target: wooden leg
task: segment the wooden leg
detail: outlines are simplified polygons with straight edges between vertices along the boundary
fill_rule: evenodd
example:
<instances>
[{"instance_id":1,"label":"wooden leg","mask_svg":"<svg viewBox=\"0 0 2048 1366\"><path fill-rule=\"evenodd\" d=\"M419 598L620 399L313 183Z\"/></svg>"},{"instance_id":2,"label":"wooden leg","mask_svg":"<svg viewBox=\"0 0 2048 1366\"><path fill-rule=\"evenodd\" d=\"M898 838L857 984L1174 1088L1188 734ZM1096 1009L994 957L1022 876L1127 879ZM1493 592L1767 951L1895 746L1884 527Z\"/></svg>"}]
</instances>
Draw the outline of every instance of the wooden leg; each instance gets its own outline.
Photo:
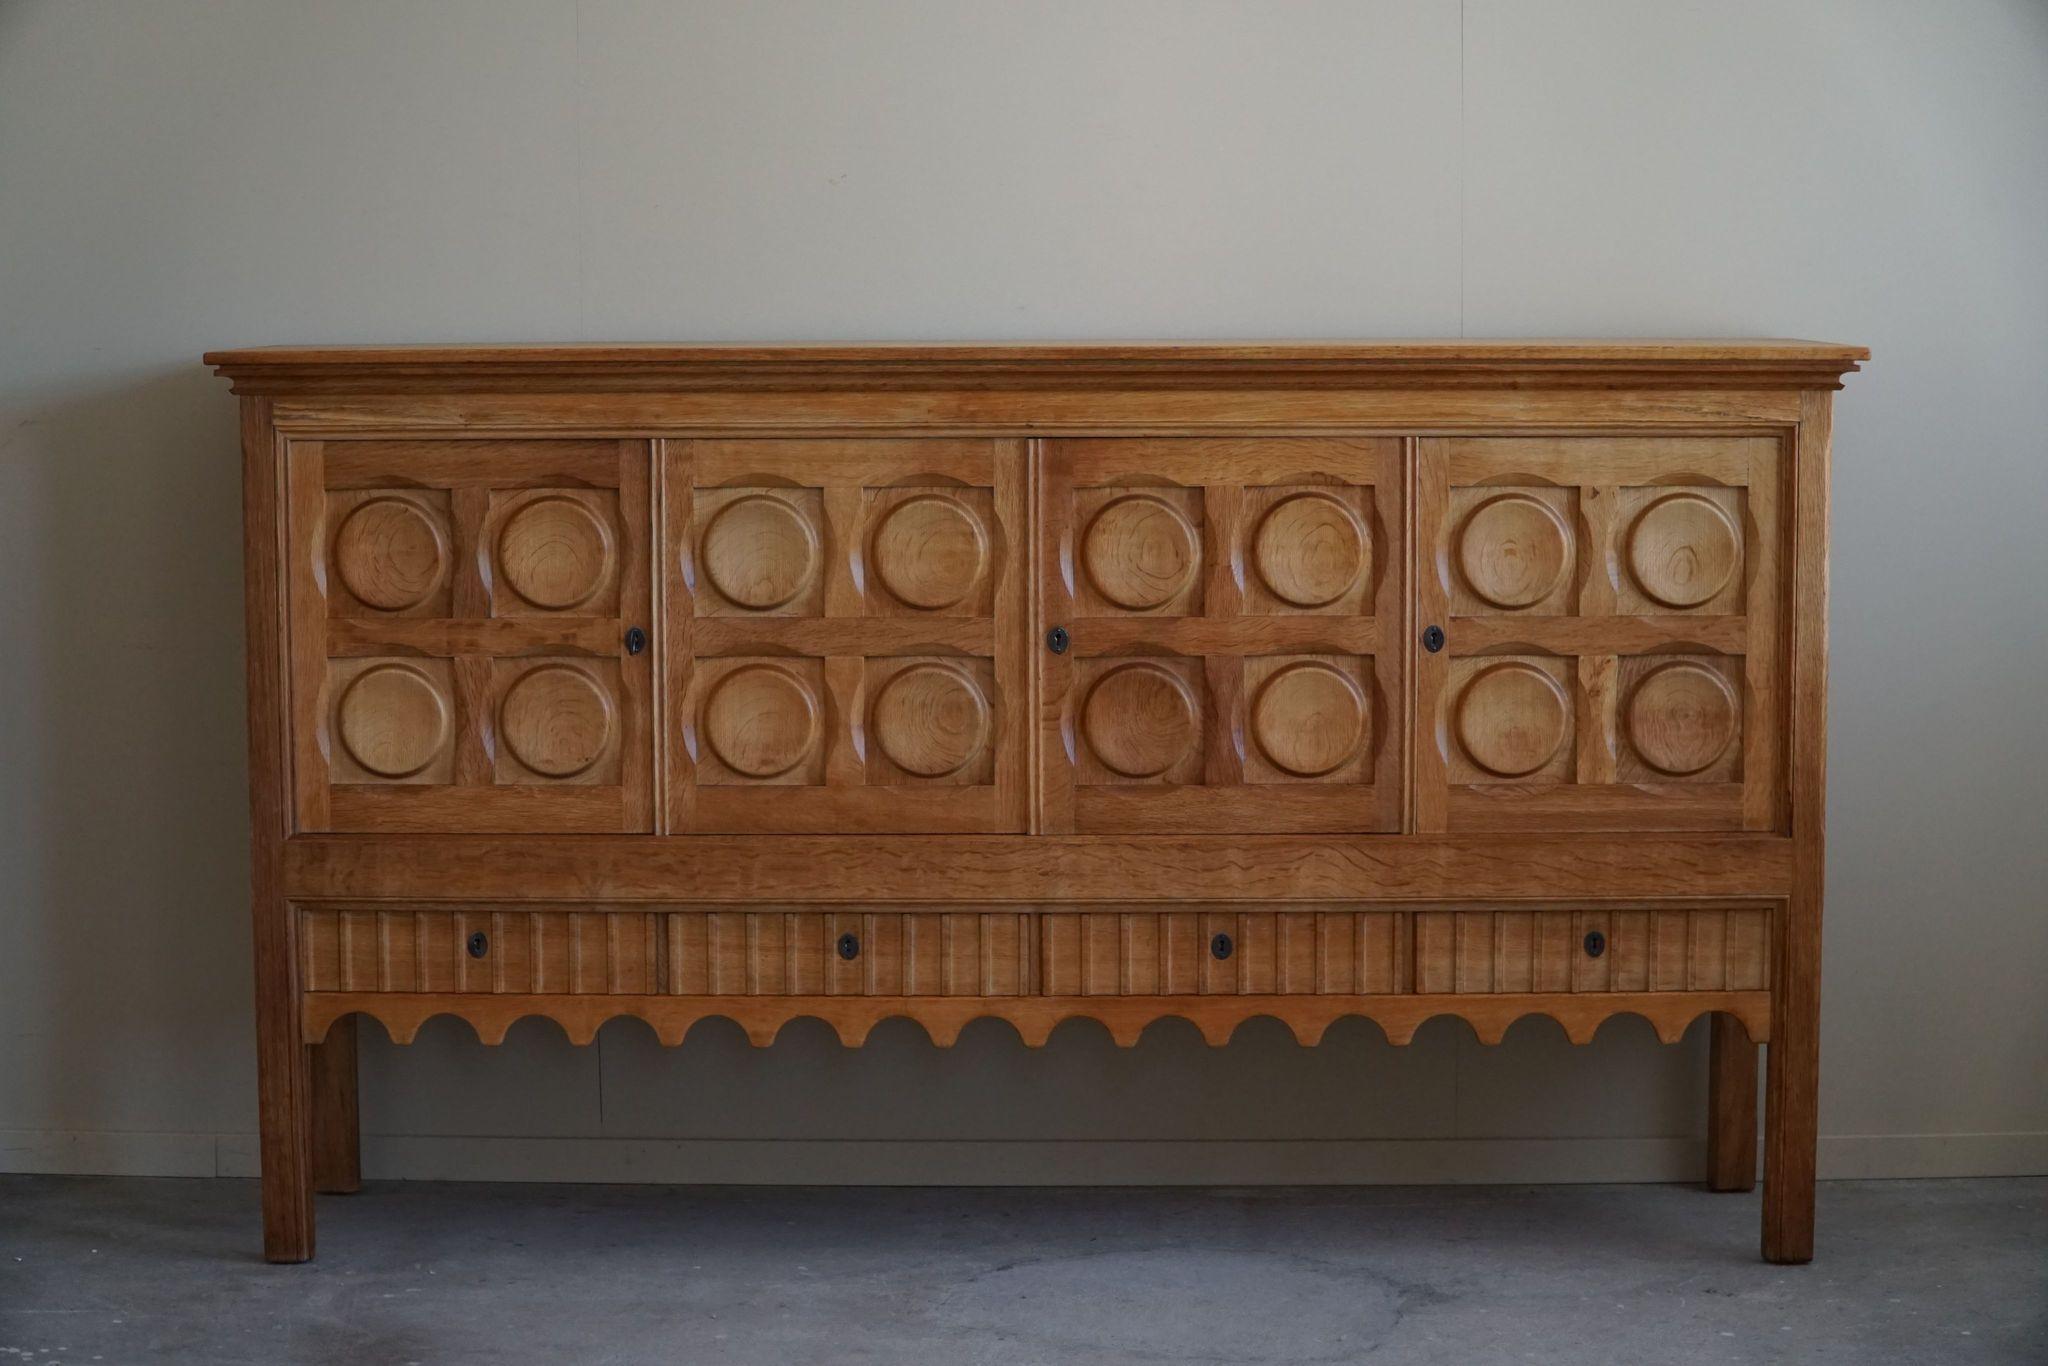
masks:
<instances>
[{"instance_id":1,"label":"wooden leg","mask_svg":"<svg viewBox=\"0 0 2048 1366\"><path fill-rule=\"evenodd\" d=\"M1748 1192L1755 1188L1757 1125L1756 1094L1758 1051L1741 1022L1733 1015L1718 1013L1711 1015L1711 1042L1708 1117L1708 1188L1718 1192Z\"/></svg>"},{"instance_id":2,"label":"wooden leg","mask_svg":"<svg viewBox=\"0 0 2048 1366\"><path fill-rule=\"evenodd\" d=\"M302 1043L292 975L264 973L266 935L258 931L258 1076L264 1256L270 1262L292 1263L310 1260L314 1251L313 1179L309 1049ZM280 905L274 912L276 938L290 942L283 922L287 910Z\"/></svg>"},{"instance_id":3,"label":"wooden leg","mask_svg":"<svg viewBox=\"0 0 2048 1366\"><path fill-rule=\"evenodd\" d=\"M1762 1250L1765 1260L1786 1265L1810 1262L1814 1247L1817 1116L1820 930L1818 897L1798 896L1787 906L1780 936L1767 1067Z\"/></svg>"},{"instance_id":4,"label":"wooden leg","mask_svg":"<svg viewBox=\"0 0 2048 1366\"><path fill-rule=\"evenodd\" d=\"M318 1193L357 1193L361 1185L358 1097L357 1020L350 1017L335 1021L323 1042L310 1047L312 1187Z\"/></svg>"}]
</instances>

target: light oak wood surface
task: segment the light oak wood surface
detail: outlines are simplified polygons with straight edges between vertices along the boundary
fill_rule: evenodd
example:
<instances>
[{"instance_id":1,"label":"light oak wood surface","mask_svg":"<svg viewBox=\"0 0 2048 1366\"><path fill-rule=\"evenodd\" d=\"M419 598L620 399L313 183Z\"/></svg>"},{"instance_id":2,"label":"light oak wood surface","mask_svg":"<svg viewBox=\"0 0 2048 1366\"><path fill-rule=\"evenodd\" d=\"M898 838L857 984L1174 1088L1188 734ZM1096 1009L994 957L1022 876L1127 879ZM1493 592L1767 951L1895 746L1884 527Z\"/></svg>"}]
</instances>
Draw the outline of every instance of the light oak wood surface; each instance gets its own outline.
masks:
<instances>
[{"instance_id":1,"label":"light oak wood surface","mask_svg":"<svg viewBox=\"0 0 2048 1366\"><path fill-rule=\"evenodd\" d=\"M1069 1019L1096 1020L1122 1044L1174 1016L1220 1045L1248 1018L1273 1016L1310 1044L1343 1017L1372 1018L1398 1043L1435 1015L1461 1017L1488 1043L1533 1013L1583 1043L1616 1014L1642 1015L1666 1041L1712 1016L1708 1185L1743 1190L1755 1180L1757 1046L1768 1042L1763 1253L1775 1262L1812 1256L1824 743L1827 475L1831 395L1865 352L1817 342L1680 340L1030 345L260 348L208 356L242 396L255 935L266 1256L312 1256L313 1194L359 1184L354 1020L368 1015L404 1042L435 1014L457 1015L494 1043L518 1017L544 1015L584 1043L611 1017L640 1018L669 1044L718 1015L765 1044L792 1018L821 1018L849 1045L898 1015L948 1044L975 1018L1006 1019L1033 1046Z\"/></svg>"}]
</instances>

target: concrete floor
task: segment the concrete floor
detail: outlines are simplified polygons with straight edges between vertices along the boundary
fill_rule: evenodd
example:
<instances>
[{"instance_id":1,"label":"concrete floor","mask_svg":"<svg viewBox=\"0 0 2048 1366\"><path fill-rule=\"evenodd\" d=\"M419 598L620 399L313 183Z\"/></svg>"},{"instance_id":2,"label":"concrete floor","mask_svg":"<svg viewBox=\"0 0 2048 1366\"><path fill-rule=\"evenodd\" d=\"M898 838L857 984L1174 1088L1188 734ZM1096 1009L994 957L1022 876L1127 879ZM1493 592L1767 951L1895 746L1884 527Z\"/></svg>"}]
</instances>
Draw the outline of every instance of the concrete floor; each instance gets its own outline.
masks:
<instances>
[{"instance_id":1,"label":"concrete floor","mask_svg":"<svg viewBox=\"0 0 2048 1366\"><path fill-rule=\"evenodd\" d=\"M255 1258L256 1192L249 1182L0 1177L0 1366L106 1363L720 1363L1445 1362L2048 1363L2048 1179L1841 1183L1822 1187L1820 1260L1806 1268L1771 1268L1756 1260L1758 1199L1663 1186L1596 1187L1169 1190L668 1188L387 1184L319 1202L321 1258L306 1267L266 1267Z\"/></svg>"}]
</instances>

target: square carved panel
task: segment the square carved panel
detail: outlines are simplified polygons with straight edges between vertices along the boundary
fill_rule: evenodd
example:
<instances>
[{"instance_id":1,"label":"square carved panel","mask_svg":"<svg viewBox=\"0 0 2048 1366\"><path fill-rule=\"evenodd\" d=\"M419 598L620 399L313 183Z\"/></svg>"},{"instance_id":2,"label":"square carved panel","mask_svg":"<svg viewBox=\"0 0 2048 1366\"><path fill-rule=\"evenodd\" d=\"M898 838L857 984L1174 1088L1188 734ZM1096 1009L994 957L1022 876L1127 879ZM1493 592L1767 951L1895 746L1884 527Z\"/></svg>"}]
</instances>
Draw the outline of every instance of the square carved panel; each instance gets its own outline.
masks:
<instances>
[{"instance_id":1,"label":"square carved panel","mask_svg":"<svg viewBox=\"0 0 2048 1366\"><path fill-rule=\"evenodd\" d=\"M830 548L820 488L728 487L697 489L694 494L695 523L689 568L697 613L701 616L819 616L823 610L826 562Z\"/></svg>"},{"instance_id":2,"label":"square carved panel","mask_svg":"<svg viewBox=\"0 0 2048 1366\"><path fill-rule=\"evenodd\" d=\"M1676 486L1625 487L1618 490L1610 562L1618 566L1615 607L1617 613L1651 615L1684 614L1720 615L1739 614L1744 610L1744 512L1741 488Z\"/></svg>"},{"instance_id":3,"label":"square carved panel","mask_svg":"<svg viewBox=\"0 0 2048 1366\"><path fill-rule=\"evenodd\" d=\"M998 726L994 663L983 657L894 657L864 659L866 783L873 785L981 785L993 781Z\"/></svg>"},{"instance_id":4,"label":"square carved panel","mask_svg":"<svg viewBox=\"0 0 2048 1366\"><path fill-rule=\"evenodd\" d=\"M1356 485L1322 484L1245 487L1242 498L1244 610L1249 614L1373 615L1377 571L1371 488Z\"/></svg>"},{"instance_id":5,"label":"square carved panel","mask_svg":"<svg viewBox=\"0 0 2048 1366\"><path fill-rule=\"evenodd\" d=\"M560 657L495 659L491 666L495 746L494 780L501 784L566 784L607 785L619 782L623 722L618 661Z\"/></svg>"},{"instance_id":6,"label":"square carved panel","mask_svg":"<svg viewBox=\"0 0 2048 1366\"><path fill-rule=\"evenodd\" d=\"M325 495L327 614L332 617L445 618L451 615L452 588L458 548L454 534L448 489L378 488L329 490Z\"/></svg>"},{"instance_id":7,"label":"square carved panel","mask_svg":"<svg viewBox=\"0 0 2048 1366\"><path fill-rule=\"evenodd\" d=\"M1074 578L1077 607L1082 617L1151 616L1185 616L1201 614L1205 557L1203 491L1200 487L1086 487L1075 490Z\"/></svg>"},{"instance_id":8,"label":"square carved panel","mask_svg":"<svg viewBox=\"0 0 2048 1366\"><path fill-rule=\"evenodd\" d=\"M1743 686L1741 658L1709 655L1649 655L1623 657L1618 664L1616 728L1616 777L1622 781L1715 783L1737 781L1742 775Z\"/></svg>"},{"instance_id":9,"label":"square carved panel","mask_svg":"<svg viewBox=\"0 0 2048 1366\"><path fill-rule=\"evenodd\" d=\"M573 615L610 618L618 615L622 552L617 491L608 489L539 488L492 491L483 536L493 617Z\"/></svg>"},{"instance_id":10,"label":"square carved panel","mask_svg":"<svg viewBox=\"0 0 2048 1366\"><path fill-rule=\"evenodd\" d=\"M1450 660L1444 744L1451 782L1477 784L1571 782L1575 772L1577 691L1570 660L1546 656L1478 656Z\"/></svg>"},{"instance_id":11,"label":"square carved panel","mask_svg":"<svg viewBox=\"0 0 2048 1366\"><path fill-rule=\"evenodd\" d=\"M698 785L818 785L824 781L830 713L822 658L772 656L699 659L687 709Z\"/></svg>"},{"instance_id":12,"label":"square carved panel","mask_svg":"<svg viewBox=\"0 0 2048 1366\"><path fill-rule=\"evenodd\" d=\"M1202 781L1209 702L1200 660L1175 657L1100 657L1075 662L1079 699L1075 712L1077 780L1080 785L1185 784Z\"/></svg>"},{"instance_id":13,"label":"square carved panel","mask_svg":"<svg viewBox=\"0 0 2048 1366\"><path fill-rule=\"evenodd\" d=\"M326 689L329 771L334 783L431 785L446 784L453 780L455 743L460 716L451 660L443 658L365 657L328 659Z\"/></svg>"},{"instance_id":14,"label":"square carved panel","mask_svg":"<svg viewBox=\"0 0 2048 1366\"><path fill-rule=\"evenodd\" d=\"M982 617L992 615L996 580L1004 551L998 537L991 487L892 487L863 489L862 558L866 609L870 615Z\"/></svg>"},{"instance_id":15,"label":"square carved panel","mask_svg":"<svg viewBox=\"0 0 2048 1366\"><path fill-rule=\"evenodd\" d=\"M1369 660L1356 655L1249 656L1244 662L1245 729L1244 780L1251 783L1355 783L1371 781L1376 740L1374 686Z\"/></svg>"},{"instance_id":16,"label":"square carved panel","mask_svg":"<svg viewBox=\"0 0 2048 1366\"><path fill-rule=\"evenodd\" d=\"M1573 613L1576 596L1579 492L1576 488L1493 486L1451 488L1449 510L1448 564L1451 608L1455 615L1501 615L1555 616Z\"/></svg>"}]
</instances>

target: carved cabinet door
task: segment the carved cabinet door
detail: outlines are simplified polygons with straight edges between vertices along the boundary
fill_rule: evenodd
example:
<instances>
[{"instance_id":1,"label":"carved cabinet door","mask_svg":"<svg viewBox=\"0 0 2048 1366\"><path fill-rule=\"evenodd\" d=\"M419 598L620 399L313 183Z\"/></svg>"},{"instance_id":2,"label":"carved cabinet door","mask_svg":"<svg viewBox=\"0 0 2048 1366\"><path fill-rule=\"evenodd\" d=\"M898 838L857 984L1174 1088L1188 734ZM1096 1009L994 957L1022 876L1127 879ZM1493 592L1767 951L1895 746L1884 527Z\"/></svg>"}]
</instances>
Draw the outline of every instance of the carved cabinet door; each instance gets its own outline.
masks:
<instances>
[{"instance_id":1,"label":"carved cabinet door","mask_svg":"<svg viewBox=\"0 0 2048 1366\"><path fill-rule=\"evenodd\" d=\"M653 828L649 560L651 449L646 441L361 440L291 441L286 450L291 779L296 828L303 831L644 832Z\"/></svg>"},{"instance_id":2,"label":"carved cabinet door","mask_svg":"<svg viewBox=\"0 0 2048 1366\"><path fill-rule=\"evenodd\" d=\"M1783 820L1780 666L1783 444L1775 435L1727 437L1446 438L1420 441L1416 482L1418 631L1442 648L1417 653L1416 828L1423 832L1506 830L1771 830Z\"/></svg>"},{"instance_id":3,"label":"carved cabinet door","mask_svg":"<svg viewBox=\"0 0 2048 1366\"><path fill-rule=\"evenodd\" d=\"M1057 440L1044 444L1039 491L1041 630L1065 633L1041 644L1041 827L1048 832L1368 832L1400 829L1404 718L1402 678L1404 523L1399 439L1278 438Z\"/></svg>"},{"instance_id":4,"label":"carved cabinet door","mask_svg":"<svg viewBox=\"0 0 2048 1366\"><path fill-rule=\"evenodd\" d=\"M1025 442L982 439L668 440L663 451L667 827L676 832L966 833L1023 831L1027 823L1027 620Z\"/></svg>"}]
</instances>

